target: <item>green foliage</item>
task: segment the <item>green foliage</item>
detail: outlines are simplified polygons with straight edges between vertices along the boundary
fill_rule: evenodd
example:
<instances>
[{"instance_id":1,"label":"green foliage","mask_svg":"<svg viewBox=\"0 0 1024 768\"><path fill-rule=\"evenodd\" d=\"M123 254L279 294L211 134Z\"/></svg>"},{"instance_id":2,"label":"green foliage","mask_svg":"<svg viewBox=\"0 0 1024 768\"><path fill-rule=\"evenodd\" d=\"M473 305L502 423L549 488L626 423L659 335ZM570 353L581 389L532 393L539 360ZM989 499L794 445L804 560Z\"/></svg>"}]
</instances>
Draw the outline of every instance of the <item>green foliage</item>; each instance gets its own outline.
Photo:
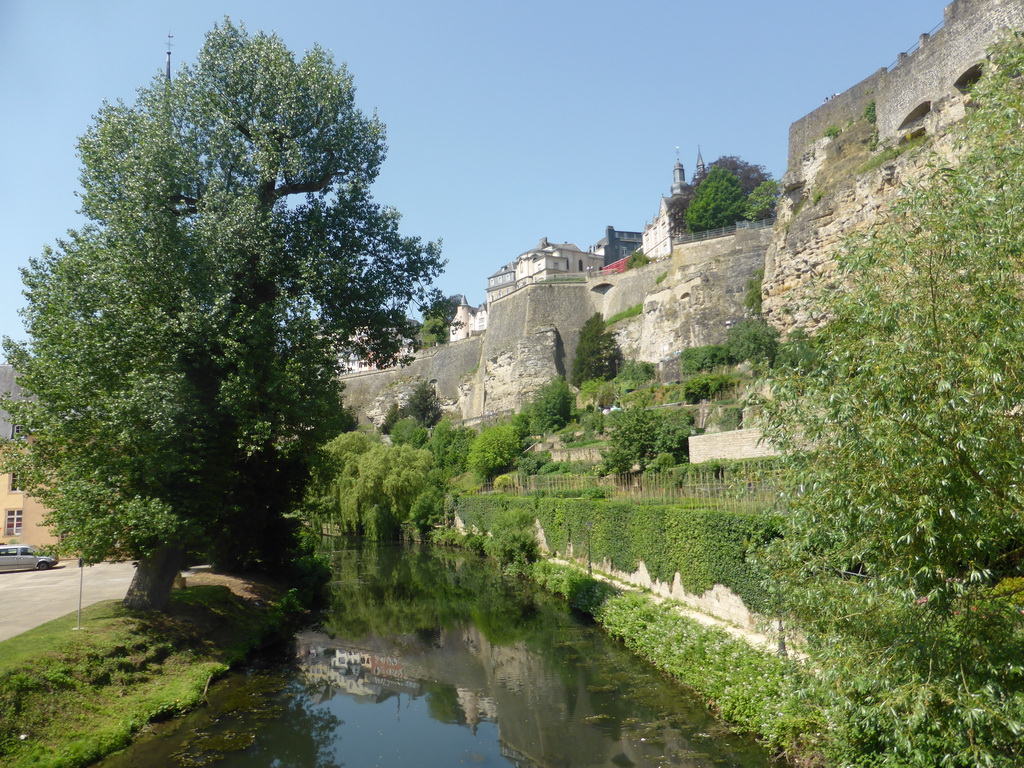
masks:
<instances>
[{"instance_id":1,"label":"green foliage","mask_svg":"<svg viewBox=\"0 0 1024 768\"><path fill-rule=\"evenodd\" d=\"M668 276L668 270L659 275L656 279L655 284L660 285Z\"/></svg>"},{"instance_id":2,"label":"green foliage","mask_svg":"<svg viewBox=\"0 0 1024 768\"><path fill-rule=\"evenodd\" d=\"M605 326L609 327L623 320L638 316L643 312L643 304L639 303L617 313L613 315L605 322Z\"/></svg>"},{"instance_id":3,"label":"green foliage","mask_svg":"<svg viewBox=\"0 0 1024 768\"><path fill-rule=\"evenodd\" d=\"M490 480L502 471L511 468L519 457L522 447L522 436L513 424L502 424L486 428L479 433L470 446L467 461L467 467L484 480Z\"/></svg>"},{"instance_id":4,"label":"green foliage","mask_svg":"<svg viewBox=\"0 0 1024 768\"><path fill-rule=\"evenodd\" d=\"M778 201L781 196L781 187L777 181L768 179L753 189L747 197L744 218L750 221L759 221L774 216Z\"/></svg>"},{"instance_id":5,"label":"green foliage","mask_svg":"<svg viewBox=\"0 0 1024 768\"><path fill-rule=\"evenodd\" d=\"M774 361L778 348L779 332L761 319L747 319L733 325L728 331L725 345L728 349L730 357L738 362L743 361L754 363L764 363L770 366Z\"/></svg>"},{"instance_id":6,"label":"green foliage","mask_svg":"<svg viewBox=\"0 0 1024 768\"><path fill-rule=\"evenodd\" d=\"M737 593L752 610L767 612L774 608L775 593L766 580L767 572L750 557L775 535L775 523L767 517L711 511L677 506L647 506L601 499L506 496L493 494L484 496L463 496L457 502L457 513L466 525L490 532L498 515L513 511L540 522L548 547L563 554L571 547L577 557L586 557L589 535L592 560L596 563L608 561L613 568L627 572L635 572L641 559L654 579L670 584L678 571L684 589L694 594L701 595L716 584L725 585Z\"/></svg>"},{"instance_id":7,"label":"green foliage","mask_svg":"<svg viewBox=\"0 0 1024 768\"><path fill-rule=\"evenodd\" d=\"M862 174L875 169L885 163L922 146L928 142L929 138L927 134L922 135L901 143L897 146L888 148L874 156L857 169L857 174Z\"/></svg>"},{"instance_id":8,"label":"green foliage","mask_svg":"<svg viewBox=\"0 0 1024 768\"><path fill-rule=\"evenodd\" d=\"M873 98L865 107L863 112L863 116L871 125L875 125L877 121L876 106L876 102Z\"/></svg>"},{"instance_id":9,"label":"green foliage","mask_svg":"<svg viewBox=\"0 0 1024 768\"><path fill-rule=\"evenodd\" d=\"M342 427L340 368L342 340L383 363L395 358L408 329L407 306L430 299L425 287L441 268L438 248L400 234L396 212L373 202L369 193L384 156L383 125L355 109L351 77L323 49L314 46L298 60L275 35L252 35L227 20L207 34L195 65L184 66L172 82L160 76L138 91L133 104L104 103L80 143L83 225L24 269L27 343L7 345L7 354L33 398L6 407L35 436L25 488L49 508L52 528L90 562L109 556L141 558L146 572L151 555L185 545L205 546L227 566L270 567L277 558L282 516L296 505L318 446ZM148 593L154 606L167 597Z\"/></svg>"},{"instance_id":10,"label":"green foliage","mask_svg":"<svg viewBox=\"0 0 1024 768\"><path fill-rule=\"evenodd\" d=\"M398 421L403 418L403 411L397 403L393 402L390 405L380 426L380 432L383 434L390 434L391 430Z\"/></svg>"},{"instance_id":11,"label":"green foliage","mask_svg":"<svg viewBox=\"0 0 1024 768\"><path fill-rule=\"evenodd\" d=\"M535 475L541 472L547 465L551 464L551 453L546 451L538 452L530 451L520 456L517 462L517 467L519 471L527 475Z\"/></svg>"},{"instance_id":12,"label":"green foliage","mask_svg":"<svg viewBox=\"0 0 1024 768\"><path fill-rule=\"evenodd\" d=\"M748 310L755 318L760 317L762 309L762 287L765 269L761 268L753 275L746 285L746 291L744 295L744 308Z\"/></svg>"},{"instance_id":13,"label":"green foliage","mask_svg":"<svg viewBox=\"0 0 1024 768\"><path fill-rule=\"evenodd\" d=\"M615 414L611 420L609 447L605 454L604 467L606 471L616 473L629 472L635 464L642 470L661 453L669 453L679 462L688 461L688 438L692 433L693 416L689 412L680 410L650 410L640 407L632 407Z\"/></svg>"},{"instance_id":14,"label":"green foliage","mask_svg":"<svg viewBox=\"0 0 1024 768\"><path fill-rule=\"evenodd\" d=\"M430 382L421 380L417 384L410 395L409 400L404 410L404 414L412 418L423 427L430 428L439 422L443 414L441 404L434 387Z\"/></svg>"},{"instance_id":15,"label":"green foliage","mask_svg":"<svg viewBox=\"0 0 1024 768\"><path fill-rule=\"evenodd\" d=\"M448 479L466 471L469 448L478 433L467 427L457 427L447 420L443 420L433 427L426 446L433 456L434 466L442 471Z\"/></svg>"},{"instance_id":16,"label":"green foliage","mask_svg":"<svg viewBox=\"0 0 1024 768\"><path fill-rule=\"evenodd\" d=\"M533 517L529 511L521 509L500 509L490 519L489 534L484 545L485 553L496 560L504 567L515 566L522 567L537 560L539 553Z\"/></svg>"},{"instance_id":17,"label":"green foliage","mask_svg":"<svg viewBox=\"0 0 1024 768\"><path fill-rule=\"evenodd\" d=\"M692 374L711 371L719 367L733 365L736 361L732 356L731 349L724 345L703 345L705 346L692 347L684 349L679 356L680 371L684 374Z\"/></svg>"},{"instance_id":18,"label":"green foliage","mask_svg":"<svg viewBox=\"0 0 1024 768\"><path fill-rule=\"evenodd\" d=\"M596 379L607 380L614 377L617 366L619 352L613 335L606 330L606 325L600 313L596 313L585 322L580 331L570 381L574 387L579 387L583 382Z\"/></svg>"},{"instance_id":19,"label":"green foliage","mask_svg":"<svg viewBox=\"0 0 1024 768\"><path fill-rule=\"evenodd\" d=\"M318 523L331 526L344 533L358 535L375 540L390 540L398 538L404 525L413 521L412 509L421 493L428 488L432 459L430 452L405 445L385 446L363 433L346 433L325 445L306 500L307 515ZM417 509L417 515L422 516L422 509Z\"/></svg>"},{"instance_id":20,"label":"green foliage","mask_svg":"<svg viewBox=\"0 0 1024 768\"><path fill-rule=\"evenodd\" d=\"M616 388L613 382L600 379L585 381L580 387L579 400L583 405L592 404L602 408L610 407L615 402Z\"/></svg>"},{"instance_id":21,"label":"green foliage","mask_svg":"<svg viewBox=\"0 0 1024 768\"><path fill-rule=\"evenodd\" d=\"M83 608L83 622L88 631L75 632L74 622L63 617L0 643L0 762L7 768L79 768L125 747L148 722L181 714L202 702L208 683L220 676L278 629L273 622L284 617L276 610L259 609L255 603L237 598L225 587L195 586L172 593L172 618L128 611L109 600ZM216 625L216 643L197 627Z\"/></svg>"},{"instance_id":22,"label":"green foliage","mask_svg":"<svg viewBox=\"0 0 1024 768\"><path fill-rule=\"evenodd\" d=\"M698 374L685 381L682 385L682 394L685 402L692 404L698 404L705 400L709 400L733 388L739 380L738 376L727 374Z\"/></svg>"},{"instance_id":23,"label":"green foliage","mask_svg":"<svg viewBox=\"0 0 1024 768\"><path fill-rule=\"evenodd\" d=\"M793 329L784 341L779 344L774 364L775 368L808 373L814 365L817 357L813 340L801 329Z\"/></svg>"},{"instance_id":24,"label":"green foliage","mask_svg":"<svg viewBox=\"0 0 1024 768\"><path fill-rule=\"evenodd\" d=\"M651 259L640 250L636 250L628 257L625 265L627 270L645 266L651 263Z\"/></svg>"},{"instance_id":25,"label":"green foliage","mask_svg":"<svg viewBox=\"0 0 1024 768\"><path fill-rule=\"evenodd\" d=\"M428 440L429 435L427 429L420 425L417 420L411 417L406 417L395 423L390 432L393 445L407 445L414 448L420 448L424 447Z\"/></svg>"},{"instance_id":26,"label":"green foliage","mask_svg":"<svg viewBox=\"0 0 1024 768\"><path fill-rule=\"evenodd\" d=\"M823 135L826 138L835 138L839 136L841 132L840 126L835 125L830 125L825 131Z\"/></svg>"},{"instance_id":27,"label":"green foliage","mask_svg":"<svg viewBox=\"0 0 1024 768\"><path fill-rule=\"evenodd\" d=\"M439 317L429 317L424 319L423 323L420 329L420 338L422 345L426 348L447 343L450 339L450 335L449 324L443 319Z\"/></svg>"},{"instance_id":28,"label":"green foliage","mask_svg":"<svg viewBox=\"0 0 1024 768\"><path fill-rule=\"evenodd\" d=\"M713 166L707 176L699 186L686 212L686 222L690 232L699 232L731 225L745 217L746 197L741 187L738 177L723 168Z\"/></svg>"},{"instance_id":29,"label":"green foliage","mask_svg":"<svg viewBox=\"0 0 1024 768\"><path fill-rule=\"evenodd\" d=\"M621 391L628 391L638 389L647 385L655 379L655 367L653 363L633 360L628 360L623 363L614 381L617 389Z\"/></svg>"},{"instance_id":30,"label":"green foliage","mask_svg":"<svg viewBox=\"0 0 1024 768\"><path fill-rule=\"evenodd\" d=\"M843 291L831 291L818 308L831 321L815 338L815 365L775 375L767 416L771 440L784 449L791 469L785 536L773 549L774 562L785 582L786 603L808 638L807 650L831 696L828 715L834 725L826 754L836 762L892 766L1012 766L1024 763L1024 637L1020 607L999 586L1020 575L1024 550L1024 500L1020 480L1024 354L1024 260L1020 244L1024 239L1024 145L1020 128L1024 118L1024 49L1020 42L1000 50L973 93L975 106L966 116L964 154L953 168L939 158L927 179L903 190L896 205L877 228L850 243L841 261Z\"/></svg>"},{"instance_id":31,"label":"green foliage","mask_svg":"<svg viewBox=\"0 0 1024 768\"><path fill-rule=\"evenodd\" d=\"M539 390L524 410L530 418L530 433L536 435L542 435L554 432L562 428L572 419L575 401L575 397L570 390L567 383L563 377L558 376Z\"/></svg>"}]
</instances>

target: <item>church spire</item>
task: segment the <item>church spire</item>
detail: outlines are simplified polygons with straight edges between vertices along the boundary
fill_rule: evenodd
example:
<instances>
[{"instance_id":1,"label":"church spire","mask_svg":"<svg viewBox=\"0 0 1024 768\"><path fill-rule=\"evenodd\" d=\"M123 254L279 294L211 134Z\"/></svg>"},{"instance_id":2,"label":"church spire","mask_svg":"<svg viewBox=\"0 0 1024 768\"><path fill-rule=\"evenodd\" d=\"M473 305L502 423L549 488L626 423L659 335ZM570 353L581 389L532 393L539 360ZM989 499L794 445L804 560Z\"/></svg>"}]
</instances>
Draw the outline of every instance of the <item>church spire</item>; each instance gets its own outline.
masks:
<instances>
[{"instance_id":1,"label":"church spire","mask_svg":"<svg viewBox=\"0 0 1024 768\"><path fill-rule=\"evenodd\" d=\"M166 77L167 81L171 81L171 49L172 45L171 40L174 36L169 32L167 36L166 69Z\"/></svg>"},{"instance_id":2,"label":"church spire","mask_svg":"<svg viewBox=\"0 0 1024 768\"><path fill-rule=\"evenodd\" d=\"M698 145L698 151L696 163L696 176L701 176L705 174L706 169L704 161L701 154L700 145Z\"/></svg>"},{"instance_id":3,"label":"church spire","mask_svg":"<svg viewBox=\"0 0 1024 768\"><path fill-rule=\"evenodd\" d=\"M673 183L671 189L672 196L682 194L686 185L685 178L685 169L679 158L679 149L677 146L677 159L673 171Z\"/></svg>"}]
</instances>

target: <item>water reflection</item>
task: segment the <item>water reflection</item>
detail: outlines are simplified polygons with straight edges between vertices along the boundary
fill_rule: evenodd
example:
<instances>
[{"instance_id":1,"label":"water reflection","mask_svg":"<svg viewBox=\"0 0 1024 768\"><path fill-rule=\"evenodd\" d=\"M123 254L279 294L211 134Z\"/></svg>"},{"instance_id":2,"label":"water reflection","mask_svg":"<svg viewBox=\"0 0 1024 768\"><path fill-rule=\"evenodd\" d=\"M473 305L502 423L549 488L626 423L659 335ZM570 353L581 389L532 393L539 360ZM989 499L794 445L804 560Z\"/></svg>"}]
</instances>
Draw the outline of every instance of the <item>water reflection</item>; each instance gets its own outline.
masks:
<instances>
[{"instance_id":1,"label":"water reflection","mask_svg":"<svg viewBox=\"0 0 1024 768\"><path fill-rule=\"evenodd\" d=\"M491 745L478 738L472 750L477 763L500 757L518 766L717 765L765 765L765 756L749 739L733 736L709 718L699 699L667 681L573 616L562 603L519 582L506 579L474 560L449 553L383 548L372 551L348 550L337 554L338 567L332 607L324 630L300 633L296 653L307 684L323 702L339 694L378 704L394 699L397 713L425 699L425 715L441 724L462 726L476 737L484 724L497 734ZM429 753L437 747L420 744L410 749ZM386 739L401 740L404 735L395 732Z\"/></svg>"},{"instance_id":2,"label":"water reflection","mask_svg":"<svg viewBox=\"0 0 1024 768\"><path fill-rule=\"evenodd\" d=\"M564 604L520 582L505 579L479 560L447 552L384 547L337 552L332 606L322 626L297 635L294 663L281 670L242 674L212 690L210 706L102 766L109 768L136 766L298 767L397 766L509 765L554 768L585 766L768 766L766 755L751 739L732 734L709 717L701 701L640 662L568 611Z\"/></svg>"}]
</instances>

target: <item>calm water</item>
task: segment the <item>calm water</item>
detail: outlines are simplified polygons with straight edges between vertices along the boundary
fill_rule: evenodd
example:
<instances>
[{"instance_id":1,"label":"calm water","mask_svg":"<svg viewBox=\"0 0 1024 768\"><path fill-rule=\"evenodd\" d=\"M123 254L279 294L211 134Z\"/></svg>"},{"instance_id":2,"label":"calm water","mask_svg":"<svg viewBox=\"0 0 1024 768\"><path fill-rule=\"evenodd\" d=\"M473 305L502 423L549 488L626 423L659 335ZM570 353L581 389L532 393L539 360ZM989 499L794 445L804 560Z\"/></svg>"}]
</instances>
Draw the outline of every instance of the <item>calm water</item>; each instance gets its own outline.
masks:
<instances>
[{"instance_id":1,"label":"calm water","mask_svg":"<svg viewBox=\"0 0 1024 768\"><path fill-rule=\"evenodd\" d=\"M745 768L771 765L766 755L750 738L735 735L709 717L699 697L665 679L573 615L561 602L516 581L504 579L482 561L455 553L379 546L337 552L333 602L322 627L299 633L290 662L233 676L210 690L210 705L144 739L131 750L99 764L105 768L193 766L289 768L503 766L573 767L578 766L741 766Z\"/></svg>"}]
</instances>

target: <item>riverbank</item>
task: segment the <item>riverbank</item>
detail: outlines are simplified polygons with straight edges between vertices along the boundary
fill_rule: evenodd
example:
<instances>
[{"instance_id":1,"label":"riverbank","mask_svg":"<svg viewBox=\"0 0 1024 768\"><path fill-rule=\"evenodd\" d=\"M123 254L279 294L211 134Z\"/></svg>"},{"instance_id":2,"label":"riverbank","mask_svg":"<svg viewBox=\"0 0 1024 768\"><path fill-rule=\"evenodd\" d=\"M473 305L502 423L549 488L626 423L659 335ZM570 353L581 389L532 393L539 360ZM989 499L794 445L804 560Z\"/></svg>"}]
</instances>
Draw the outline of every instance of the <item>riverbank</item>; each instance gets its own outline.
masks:
<instances>
[{"instance_id":1,"label":"riverbank","mask_svg":"<svg viewBox=\"0 0 1024 768\"><path fill-rule=\"evenodd\" d=\"M201 702L210 683L270 639L286 620L288 599L275 584L202 572L190 578L188 588L174 591L167 615L126 611L117 600L98 603L83 610L81 630L75 630L76 616L61 617L0 643L0 762L7 768L78 768L126 746L146 724L178 715Z\"/></svg>"},{"instance_id":2,"label":"riverbank","mask_svg":"<svg viewBox=\"0 0 1024 768\"><path fill-rule=\"evenodd\" d=\"M678 611L674 606L633 589L622 589L602 579L591 577L577 566L543 559L533 564L528 573L542 587L566 598L573 607L592 616L609 635L623 642L626 647L682 683L702 694L711 710L741 730L755 733L771 750L797 764L814 765L821 763L814 741L823 728L819 710L805 696L810 679L798 660L780 657L755 644L732 635L722 627L702 623Z\"/></svg>"}]
</instances>

